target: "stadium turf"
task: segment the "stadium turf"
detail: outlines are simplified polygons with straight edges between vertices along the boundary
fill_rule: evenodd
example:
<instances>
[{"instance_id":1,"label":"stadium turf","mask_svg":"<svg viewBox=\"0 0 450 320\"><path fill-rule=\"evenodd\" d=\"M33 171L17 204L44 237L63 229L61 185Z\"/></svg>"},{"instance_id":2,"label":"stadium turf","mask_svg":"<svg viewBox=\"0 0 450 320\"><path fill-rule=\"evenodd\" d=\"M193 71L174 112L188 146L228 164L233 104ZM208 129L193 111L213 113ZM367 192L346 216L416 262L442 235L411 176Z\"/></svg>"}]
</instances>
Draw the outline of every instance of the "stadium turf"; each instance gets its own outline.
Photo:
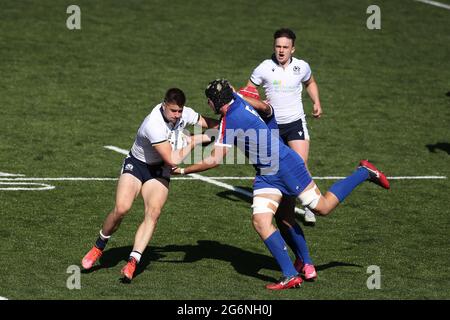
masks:
<instances>
[{"instance_id":1,"label":"stadium turf","mask_svg":"<svg viewBox=\"0 0 450 320\"><path fill-rule=\"evenodd\" d=\"M449 216L448 198L450 170L450 11L411 0L377 2L381 9L381 30L366 29L367 9L371 1L200 1L75 1L81 9L81 30L66 29L67 8L74 1L1 1L0 20L0 172L39 178L83 177L116 178L124 156L102 146L109 145L130 149L138 126L154 105L160 102L168 87L182 87L188 98L187 105L211 117L203 92L209 80L225 76L237 87L245 84L253 68L271 55L273 30L286 25L297 32L296 55L309 62L319 86L324 114L320 121L308 116L311 140L309 168L314 176L345 176L353 170L360 159L369 158L390 176L444 176L448 179L392 180L389 192L368 183L358 188L329 218L318 218L317 226L304 228L319 276L318 281L304 284L301 289L270 293L263 286L281 275L276 263L252 228L249 198L203 181L173 180L168 202L133 283L120 283L120 271L131 249L135 231L143 216L143 199L139 199L106 249L100 265L80 276L81 289L67 289L68 267L76 265L94 242L105 215L113 206L116 181L27 181L56 187L44 191L0 190L0 296L12 299L319 299L449 299ZM244 177L253 176L251 165L226 165L202 175ZM380 267L382 288L368 290L369 266ZM251 191L251 179L222 181ZM323 192L334 180L316 180ZM6 179L0 176L0 188L14 187ZM312 105L305 95L305 108L309 115Z\"/></svg>"}]
</instances>

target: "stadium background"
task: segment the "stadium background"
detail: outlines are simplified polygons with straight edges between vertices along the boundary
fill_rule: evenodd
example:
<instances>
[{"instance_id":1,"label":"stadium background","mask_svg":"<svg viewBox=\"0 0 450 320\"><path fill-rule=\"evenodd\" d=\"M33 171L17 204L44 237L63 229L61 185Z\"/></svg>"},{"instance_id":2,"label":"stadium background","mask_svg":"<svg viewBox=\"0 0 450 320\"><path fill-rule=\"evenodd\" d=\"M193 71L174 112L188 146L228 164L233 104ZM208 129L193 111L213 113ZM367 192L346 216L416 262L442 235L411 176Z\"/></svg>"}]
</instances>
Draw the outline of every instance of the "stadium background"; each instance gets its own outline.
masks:
<instances>
[{"instance_id":1,"label":"stadium background","mask_svg":"<svg viewBox=\"0 0 450 320\"><path fill-rule=\"evenodd\" d=\"M0 171L38 178L78 177L116 178L124 155L103 148L108 144L128 149L142 120L170 86L181 87L187 95L187 105L211 117L203 93L205 85L214 78L225 77L238 87L245 84L253 68L272 53L272 31L285 25L297 32L296 55L309 62L319 85L324 115L320 121L308 118L312 141L309 166L314 176L346 176L362 158L370 158L390 176L449 176L450 129L450 11L410 0L376 2L381 9L381 30L366 29L367 8L373 1L217 1L17 1L2 1L0 16ZM22 191L0 190L0 295L12 299L403 299L449 299L449 241L448 179L393 180L390 192L369 184L362 185L331 217L320 219L315 228L304 228L320 276L317 282L304 284L301 289L270 293L263 286L280 275L277 266L251 226L248 198L202 181L174 180L155 236L144 256L141 270L130 286L120 283L120 270L130 250L143 207L139 199L106 250L101 267L81 275L81 290L67 290L68 266L79 265L82 256L92 244L105 215L112 208L116 181L50 181L56 188L44 191ZM252 176L254 171L249 165L225 166L203 174L207 176ZM66 29L67 7L76 3L81 9L81 30ZM379 265L382 277L380 290L367 289L367 266ZM251 179L224 181L250 191ZM319 188L326 190L333 180L318 180ZM0 188L12 187L11 180L1 179ZM305 96L305 109L311 110L310 100Z\"/></svg>"}]
</instances>

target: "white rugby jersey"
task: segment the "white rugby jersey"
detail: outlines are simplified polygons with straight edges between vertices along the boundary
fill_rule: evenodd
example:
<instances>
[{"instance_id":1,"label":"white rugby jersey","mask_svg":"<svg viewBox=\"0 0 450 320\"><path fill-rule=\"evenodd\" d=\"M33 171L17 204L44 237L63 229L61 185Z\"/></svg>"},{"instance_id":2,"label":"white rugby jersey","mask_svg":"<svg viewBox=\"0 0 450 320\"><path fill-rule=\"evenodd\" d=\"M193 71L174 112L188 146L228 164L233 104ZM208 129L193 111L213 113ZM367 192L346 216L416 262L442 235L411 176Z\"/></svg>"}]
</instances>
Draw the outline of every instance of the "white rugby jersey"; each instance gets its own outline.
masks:
<instances>
[{"instance_id":1,"label":"white rugby jersey","mask_svg":"<svg viewBox=\"0 0 450 320\"><path fill-rule=\"evenodd\" d=\"M178 135L178 132L183 130L187 125L192 125L197 124L201 116L191 108L184 106L181 118L178 121L175 125L165 120L163 113L162 103L156 106L152 111L144 120L139 128L133 145L131 149L131 153L135 158L148 164L158 164L164 161L153 146L154 145L169 140L171 136Z\"/></svg>"},{"instance_id":2,"label":"white rugby jersey","mask_svg":"<svg viewBox=\"0 0 450 320\"><path fill-rule=\"evenodd\" d=\"M311 70L309 64L302 60L293 57L290 63L285 69L277 62L275 58L263 61L253 72L250 78L251 82L258 86L262 85L265 91L266 97L275 110L275 117L278 124L284 124L293 122L299 119L304 119L305 115L302 102L302 93L303 87L302 83L308 81L311 77Z\"/></svg>"}]
</instances>

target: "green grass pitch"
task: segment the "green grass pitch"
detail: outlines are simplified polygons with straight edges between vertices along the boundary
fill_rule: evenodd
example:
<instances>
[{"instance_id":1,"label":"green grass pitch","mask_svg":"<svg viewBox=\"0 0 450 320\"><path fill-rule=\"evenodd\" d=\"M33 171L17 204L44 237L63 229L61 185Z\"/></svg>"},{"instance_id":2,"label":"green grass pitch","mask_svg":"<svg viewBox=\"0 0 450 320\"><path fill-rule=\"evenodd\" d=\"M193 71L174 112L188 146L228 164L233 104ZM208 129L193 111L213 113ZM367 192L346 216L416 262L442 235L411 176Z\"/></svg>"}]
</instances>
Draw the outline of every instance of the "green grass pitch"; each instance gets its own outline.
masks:
<instances>
[{"instance_id":1,"label":"green grass pitch","mask_svg":"<svg viewBox=\"0 0 450 320\"><path fill-rule=\"evenodd\" d=\"M129 149L141 122L170 86L182 87L188 98L187 105L211 117L203 92L209 80L226 76L236 87L244 85L254 67L271 54L273 30L285 25L297 32L296 55L309 62L319 85L324 115L319 121L308 116L311 139L309 168L314 176L345 176L353 170L361 158L371 159L390 176L450 176L450 10L410 0L376 2L381 10L381 30L366 29L368 0L274 1L102 1L21 1L5 0L0 8L0 172L40 178L77 177L117 178L124 155L102 148L107 144ZM80 276L81 289L68 290L69 266L78 264L95 240L104 217L113 205L116 181L31 181L56 186L51 191L0 191L0 296L12 299L275 299L450 299L449 236L450 227L449 179L429 180L393 180L389 192L369 183L359 187L329 218L319 218L316 227L303 227L320 277L296 290L269 292L263 286L281 275L275 262L251 226L250 200L225 189L201 181L173 180L170 195L136 277L130 285L119 282L120 271L130 251L136 229L143 216L143 204L140 198L108 245L101 265ZM207 176L253 176L251 165L225 166L203 174ZM68 30L66 8L73 3L81 8L81 30ZM380 266L381 289L367 289L368 266ZM251 180L223 181L250 190ZM324 192L334 181L316 180ZM0 177L0 188L12 187L4 177ZM305 108L310 114L311 102L304 95Z\"/></svg>"}]
</instances>

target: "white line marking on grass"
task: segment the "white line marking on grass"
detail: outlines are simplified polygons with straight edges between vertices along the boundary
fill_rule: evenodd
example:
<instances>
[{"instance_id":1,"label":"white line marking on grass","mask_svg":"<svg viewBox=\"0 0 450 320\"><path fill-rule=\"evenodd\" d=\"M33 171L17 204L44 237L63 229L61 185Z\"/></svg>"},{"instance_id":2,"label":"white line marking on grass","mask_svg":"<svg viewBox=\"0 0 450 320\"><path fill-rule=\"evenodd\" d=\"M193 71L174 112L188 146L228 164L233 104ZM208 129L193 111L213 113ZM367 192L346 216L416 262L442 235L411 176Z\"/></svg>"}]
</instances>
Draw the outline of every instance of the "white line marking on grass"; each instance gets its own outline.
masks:
<instances>
[{"instance_id":1,"label":"white line marking on grass","mask_svg":"<svg viewBox=\"0 0 450 320\"><path fill-rule=\"evenodd\" d=\"M427 0L415 0L416 2L420 2L431 5L442 8L449 10L450 10L450 5L449 5L435 1Z\"/></svg>"},{"instance_id":2,"label":"white line marking on grass","mask_svg":"<svg viewBox=\"0 0 450 320\"><path fill-rule=\"evenodd\" d=\"M20 176L24 176L26 175L20 174L13 174L4 172L0 172L0 177L13 177Z\"/></svg>"},{"instance_id":3,"label":"white line marking on grass","mask_svg":"<svg viewBox=\"0 0 450 320\"><path fill-rule=\"evenodd\" d=\"M37 191L50 190L55 188L56 187L51 185L40 183L20 182L1 182L0 180L0 185L14 185L14 186L18 185L22 185L41 186L39 187L6 187L4 188L0 187L0 190L9 191L28 190Z\"/></svg>"},{"instance_id":4,"label":"white line marking on grass","mask_svg":"<svg viewBox=\"0 0 450 320\"><path fill-rule=\"evenodd\" d=\"M388 179L395 180L402 180L419 179L447 179L447 177L445 176L398 176L396 177L387 177Z\"/></svg>"},{"instance_id":5,"label":"white line marking on grass","mask_svg":"<svg viewBox=\"0 0 450 320\"><path fill-rule=\"evenodd\" d=\"M104 146L104 148L126 155L130 152L129 151L121 148L119 148L115 146Z\"/></svg>"},{"instance_id":6,"label":"white line marking on grass","mask_svg":"<svg viewBox=\"0 0 450 320\"><path fill-rule=\"evenodd\" d=\"M0 181L113 181L118 179L116 178L106 178L86 177L61 177L57 178L45 177L41 178L37 177L28 177L26 178L0 178Z\"/></svg>"},{"instance_id":7,"label":"white line marking on grass","mask_svg":"<svg viewBox=\"0 0 450 320\"><path fill-rule=\"evenodd\" d=\"M0 300L10 300L8 298L0 296Z\"/></svg>"}]
</instances>

